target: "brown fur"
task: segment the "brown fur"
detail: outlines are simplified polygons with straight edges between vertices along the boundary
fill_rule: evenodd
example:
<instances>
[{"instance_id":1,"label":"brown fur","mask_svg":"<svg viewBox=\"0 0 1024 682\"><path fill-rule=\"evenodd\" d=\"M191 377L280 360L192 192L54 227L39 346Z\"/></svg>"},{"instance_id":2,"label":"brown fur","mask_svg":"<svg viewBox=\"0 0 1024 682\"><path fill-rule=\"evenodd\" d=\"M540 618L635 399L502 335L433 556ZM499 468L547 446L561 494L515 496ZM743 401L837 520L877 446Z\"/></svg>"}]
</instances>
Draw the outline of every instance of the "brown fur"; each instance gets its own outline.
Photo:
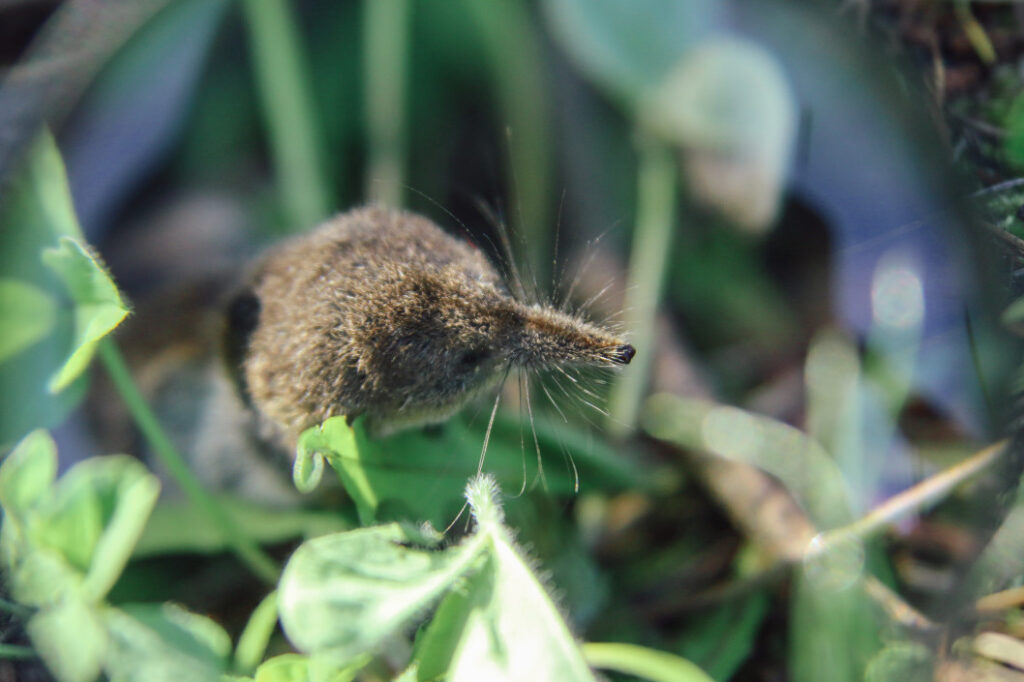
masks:
<instances>
[{"instance_id":1,"label":"brown fur","mask_svg":"<svg viewBox=\"0 0 1024 682\"><path fill-rule=\"evenodd\" d=\"M337 216L308 234L290 240L270 252L258 268L242 301L236 325L233 357L243 390L256 410L271 422L284 442L293 444L301 431L333 415L366 416L367 430L376 435L447 419L473 397L495 385L513 367L542 367L558 363L603 365L628 364L634 350L610 332L555 310L518 301L509 295L496 271L479 250L450 236L428 220L414 214L370 206Z\"/></svg>"}]
</instances>

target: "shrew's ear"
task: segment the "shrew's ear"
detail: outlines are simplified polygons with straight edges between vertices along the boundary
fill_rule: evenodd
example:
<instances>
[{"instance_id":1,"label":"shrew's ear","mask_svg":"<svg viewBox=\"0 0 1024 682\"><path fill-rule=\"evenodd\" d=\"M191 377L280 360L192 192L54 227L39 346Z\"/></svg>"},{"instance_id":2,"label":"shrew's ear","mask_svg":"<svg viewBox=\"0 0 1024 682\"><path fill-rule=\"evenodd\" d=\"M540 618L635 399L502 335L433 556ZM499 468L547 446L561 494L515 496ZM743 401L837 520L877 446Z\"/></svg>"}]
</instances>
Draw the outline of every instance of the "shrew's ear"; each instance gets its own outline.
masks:
<instances>
[{"instance_id":1,"label":"shrew's ear","mask_svg":"<svg viewBox=\"0 0 1024 682\"><path fill-rule=\"evenodd\" d=\"M261 308L260 300L252 290L248 288L241 291L231 298L226 309L226 326L223 344L224 358L231 378L247 406L252 407L250 394L245 377L244 364L252 336L259 323Z\"/></svg>"}]
</instances>

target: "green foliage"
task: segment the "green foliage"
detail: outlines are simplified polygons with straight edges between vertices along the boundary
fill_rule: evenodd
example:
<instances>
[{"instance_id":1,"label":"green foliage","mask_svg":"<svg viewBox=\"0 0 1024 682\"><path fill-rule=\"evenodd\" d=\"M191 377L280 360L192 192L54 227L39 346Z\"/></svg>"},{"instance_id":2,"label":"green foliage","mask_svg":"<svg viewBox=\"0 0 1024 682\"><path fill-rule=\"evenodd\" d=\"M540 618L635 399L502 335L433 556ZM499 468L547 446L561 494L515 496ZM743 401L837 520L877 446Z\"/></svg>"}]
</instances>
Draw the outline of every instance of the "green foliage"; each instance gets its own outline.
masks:
<instances>
[{"instance_id":1,"label":"green foliage","mask_svg":"<svg viewBox=\"0 0 1024 682\"><path fill-rule=\"evenodd\" d=\"M56 322L57 302L44 291L26 282L14 279L2 279L0 283L0 319L5 320L5 333L0 339L0 363L37 342L50 333Z\"/></svg>"},{"instance_id":2,"label":"green foliage","mask_svg":"<svg viewBox=\"0 0 1024 682\"><path fill-rule=\"evenodd\" d=\"M432 435L408 430L386 439L373 441L366 438L359 421L351 428L343 417L334 417L300 435L292 477L300 491L307 492L316 487L322 474L322 457L335 469L345 490L352 496L363 524L384 520L428 522L439 528L447 525L462 506L465 481L475 475L480 464L480 431L470 430L458 416ZM575 475L570 468L540 469L537 460L524 453L523 444L522 424L505 420L496 424L486 455L486 468L506 488L524 488L538 481L551 492L566 493L574 491L580 477L592 486L607 489L652 486L650 473L606 447L589 440L565 424L541 417L533 423L540 447L546 452L561 445L577 467Z\"/></svg>"},{"instance_id":3,"label":"green foliage","mask_svg":"<svg viewBox=\"0 0 1024 682\"><path fill-rule=\"evenodd\" d=\"M635 106L658 87L667 73L683 54L697 42L713 21L714 3L707 0L679 3L668 0L647 0L626 4L612 0L591 1L583 0L547 0L543 6L560 41L589 77L622 100L623 104Z\"/></svg>"},{"instance_id":4,"label":"green foliage","mask_svg":"<svg viewBox=\"0 0 1024 682\"><path fill-rule=\"evenodd\" d=\"M1009 161L1019 167L1024 166L1024 94L1020 94L1013 99L1005 119L1006 136L1003 143L1005 153Z\"/></svg>"},{"instance_id":5,"label":"green foliage","mask_svg":"<svg viewBox=\"0 0 1024 682\"><path fill-rule=\"evenodd\" d=\"M305 666L331 661L338 669L357 664L365 655L378 649L443 597L435 615L417 638L408 679L493 680L553 679L564 680L596 680L546 588L514 543L505 524L493 478L474 478L465 491L477 528L458 545L440 549L435 535L390 524L321 537L303 544L293 555L281 578L279 604L282 627L292 642L310 658L292 658L279 662L281 679L300 679ZM596 648L597 665L632 671L654 680L667 680L672 672L686 671L689 680L706 679L693 664L663 653L633 647L624 653Z\"/></svg>"},{"instance_id":6,"label":"green foliage","mask_svg":"<svg viewBox=\"0 0 1024 682\"><path fill-rule=\"evenodd\" d=\"M689 628L681 638L680 654L701 667L711 677L720 682L731 679L738 668L745 662L752 652L757 636L769 609L769 595L764 592L757 592L746 597L720 606Z\"/></svg>"},{"instance_id":7,"label":"green foliage","mask_svg":"<svg viewBox=\"0 0 1024 682\"><path fill-rule=\"evenodd\" d=\"M642 677L657 682L709 682L713 679L693 663L667 653L653 651L633 645L623 644L602 644L593 643L584 645L584 653L589 663L597 667Z\"/></svg>"},{"instance_id":8,"label":"green foliage","mask_svg":"<svg viewBox=\"0 0 1024 682\"><path fill-rule=\"evenodd\" d=\"M648 401L644 427L654 436L677 444L754 465L776 476L795 497L820 528L831 528L853 519L844 480L830 456L818 442L792 426L736 408L662 394L655 396Z\"/></svg>"},{"instance_id":9,"label":"green foliage","mask_svg":"<svg viewBox=\"0 0 1024 682\"><path fill-rule=\"evenodd\" d=\"M21 437L31 428L56 421L81 395L81 388L65 391L88 366L98 341L127 315L127 308L106 271L84 243L70 195L62 161L51 134L43 131L29 151L19 173L14 176L4 194L0 223L0 313L4 327L0 339L0 396L5 417L0 428L0 442Z\"/></svg>"},{"instance_id":10,"label":"green foliage","mask_svg":"<svg viewBox=\"0 0 1024 682\"><path fill-rule=\"evenodd\" d=\"M11 595L19 603L34 609L26 625L30 640L47 666L61 682L89 682L103 672L113 681L145 681L181 679L213 680L224 670L231 644L225 632L212 621L172 605L109 606L104 599L122 571L156 501L160 483L137 460L124 456L97 457L78 463L56 481L56 448L46 432L38 431L28 435L0 465L0 501L4 514L0 545L4 572Z\"/></svg>"},{"instance_id":11,"label":"green foliage","mask_svg":"<svg viewBox=\"0 0 1024 682\"><path fill-rule=\"evenodd\" d=\"M99 340L115 328L127 316L128 310L111 278L93 254L78 241L70 237L61 237L56 248L45 250L42 255L44 261L63 281L74 304L74 338L72 348L67 359L50 380L48 387L51 392L57 392L64 389L87 368L94 354Z\"/></svg>"}]
</instances>

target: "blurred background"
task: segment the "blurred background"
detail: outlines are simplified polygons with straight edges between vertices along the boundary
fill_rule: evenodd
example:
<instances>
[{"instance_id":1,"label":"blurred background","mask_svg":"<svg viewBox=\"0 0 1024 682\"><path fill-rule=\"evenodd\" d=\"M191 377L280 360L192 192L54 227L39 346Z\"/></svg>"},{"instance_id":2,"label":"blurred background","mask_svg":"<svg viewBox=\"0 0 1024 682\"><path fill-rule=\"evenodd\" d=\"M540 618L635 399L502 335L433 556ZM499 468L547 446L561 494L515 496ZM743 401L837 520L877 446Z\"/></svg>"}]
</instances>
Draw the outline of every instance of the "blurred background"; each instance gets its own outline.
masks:
<instances>
[{"instance_id":1,"label":"blurred background","mask_svg":"<svg viewBox=\"0 0 1024 682\"><path fill-rule=\"evenodd\" d=\"M225 287L268 245L354 206L377 201L420 213L477 244L511 274L504 233L527 290L625 328L639 353L626 371L567 382L541 377L531 392L545 476L541 477L521 397L507 400L486 465L510 496L508 515L583 639L638 642L688 657L718 680L1024 679L1020 598L986 611L977 600L1020 585L1020 551L998 560L985 548L1024 546L1011 524L1019 470L1015 448L975 469L955 467L1012 432L1019 359L1020 292L1024 150L1024 16L1016 5L965 1L471 0L102 0L64 2L0 1L0 187L10 189L43 122L55 132L79 222L135 310L118 335L138 380L186 456L203 472L224 452L202 452L217 340L208 331ZM102 377L80 379L55 396L45 386L69 347L71 325L59 317L53 331L0 357L0 444L10 445L35 426L54 429L63 463L115 450L146 454ZM111 600L176 599L237 631L259 594L217 544L166 536L128 568ZM403 434L382 446L394 473L384 518L451 520L480 451L487 406L467 410L440 434ZM37 255L47 236L0 203L0 274L54 288ZM881 510L878 522L849 543L816 535ZM883 503L952 466L953 488L916 490L896 512ZM354 524L352 506L336 491L304 504ZM267 541L282 558L314 527L297 524ZM975 642L993 632L1017 646L1015 664ZM229 494L291 508L291 495L239 489ZM975 677L982 665L1008 677Z\"/></svg>"}]
</instances>

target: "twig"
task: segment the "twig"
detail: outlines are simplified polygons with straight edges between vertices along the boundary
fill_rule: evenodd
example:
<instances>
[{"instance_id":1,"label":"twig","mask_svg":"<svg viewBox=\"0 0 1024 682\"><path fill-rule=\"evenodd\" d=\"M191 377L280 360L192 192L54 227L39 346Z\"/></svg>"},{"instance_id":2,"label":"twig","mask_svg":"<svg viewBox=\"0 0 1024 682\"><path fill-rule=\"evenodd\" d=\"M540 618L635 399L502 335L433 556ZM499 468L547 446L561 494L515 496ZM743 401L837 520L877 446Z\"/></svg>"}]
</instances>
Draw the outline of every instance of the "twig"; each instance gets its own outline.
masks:
<instances>
[{"instance_id":1,"label":"twig","mask_svg":"<svg viewBox=\"0 0 1024 682\"><path fill-rule=\"evenodd\" d=\"M826 532L815 550L818 553L824 552L838 540L854 537L863 539L895 522L905 515L940 499L946 495L956 486L996 461L1004 452L1008 443L1004 440L985 448L953 466L932 476L902 492L891 497L858 520L845 526Z\"/></svg>"}]
</instances>

